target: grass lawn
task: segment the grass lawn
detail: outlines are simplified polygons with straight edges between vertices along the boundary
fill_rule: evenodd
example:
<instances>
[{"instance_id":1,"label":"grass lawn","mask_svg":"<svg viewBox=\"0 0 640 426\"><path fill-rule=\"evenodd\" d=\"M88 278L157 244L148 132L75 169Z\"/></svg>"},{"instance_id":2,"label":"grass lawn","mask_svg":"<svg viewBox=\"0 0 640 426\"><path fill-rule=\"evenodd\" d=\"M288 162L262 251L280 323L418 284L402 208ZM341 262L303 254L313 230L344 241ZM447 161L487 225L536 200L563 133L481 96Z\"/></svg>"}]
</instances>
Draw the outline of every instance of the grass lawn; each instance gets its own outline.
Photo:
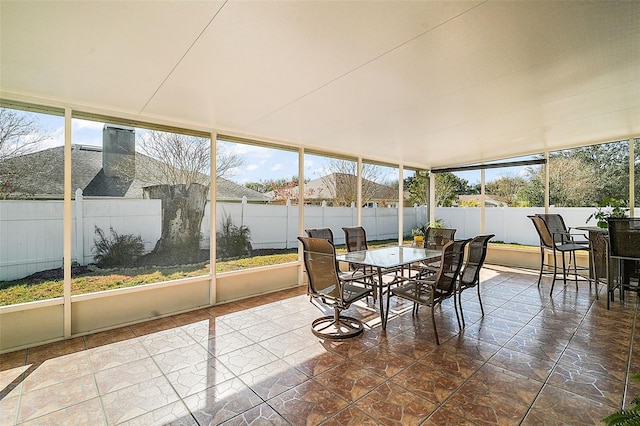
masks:
<instances>
[{"instance_id":1,"label":"grass lawn","mask_svg":"<svg viewBox=\"0 0 640 426\"><path fill-rule=\"evenodd\" d=\"M71 294L76 295L174 280L184 278L201 276L209 274L209 262L179 267L119 269L84 271L80 273L72 273L71 286ZM0 306L50 299L63 296L63 280L61 276L47 278L29 278L13 281L0 282ZM216 273L221 273L298 261L297 252L262 255L216 262ZM370 244L370 248L392 244L396 241L382 241ZM336 248L339 253L345 251L344 246Z\"/></svg>"}]
</instances>

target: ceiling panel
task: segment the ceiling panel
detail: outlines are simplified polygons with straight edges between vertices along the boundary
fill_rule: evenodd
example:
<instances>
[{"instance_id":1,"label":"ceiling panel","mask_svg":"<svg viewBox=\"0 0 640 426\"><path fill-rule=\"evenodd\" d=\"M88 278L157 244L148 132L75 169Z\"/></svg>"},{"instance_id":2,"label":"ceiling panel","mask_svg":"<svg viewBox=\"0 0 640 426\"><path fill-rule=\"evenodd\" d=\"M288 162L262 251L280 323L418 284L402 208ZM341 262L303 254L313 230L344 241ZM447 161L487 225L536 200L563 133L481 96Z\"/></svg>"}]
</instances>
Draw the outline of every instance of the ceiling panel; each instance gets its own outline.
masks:
<instances>
[{"instance_id":1,"label":"ceiling panel","mask_svg":"<svg viewBox=\"0 0 640 426\"><path fill-rule=\"evenodd\" d=\"M135 114L139 112L220 8L223 2L102 2L86 1L76 2L54 1L50 2L1 2L1 46L0 53L2 89L68 102Z\"/></svg>"},{"instance_id":2,"label":"ceiling panel","mask_svg":"<svg viewBox=\"0 0 640 426\"><path fill-rule=\"evenodd\" d=\"M256 121L268 116L314 92L322 92L326 86L402 44L475 6L479 2L458 2L447 4L424 2L405 3L401 8L396 2L229 2L223 9L214 22L159 91L146 109L146 113L158 116L173 116L177 111L180 116L210 123L223 128L246 128Z\"/></svg>"}]
</instances>

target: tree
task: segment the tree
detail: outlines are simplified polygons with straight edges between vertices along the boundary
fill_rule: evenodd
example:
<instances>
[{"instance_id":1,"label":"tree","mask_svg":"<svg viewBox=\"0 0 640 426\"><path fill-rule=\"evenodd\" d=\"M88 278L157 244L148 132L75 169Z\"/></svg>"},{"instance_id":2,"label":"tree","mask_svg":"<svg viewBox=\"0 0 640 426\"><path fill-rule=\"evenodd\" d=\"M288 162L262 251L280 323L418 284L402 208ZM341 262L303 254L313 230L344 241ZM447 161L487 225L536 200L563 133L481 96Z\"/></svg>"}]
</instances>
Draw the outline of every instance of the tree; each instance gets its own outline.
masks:
<instances>
[{"instance_id":1,"label":"tree","mask_svg":"<svg viewBox=\"0 0 640 426\"><path fill-rule=\"evenodd\" d=\"M485 184L485 189L486 193L498 196L505 200L510 206L518 205L518 194L521 189L527 185L526 179L512 174L506 174L491 182Z\"/></svg>"},{"instance_id":2,"label":"tree","mask_svg":"<svg viewBox=\"0 0 640 426\"><path fill-rule=\"evenodd\" d=\"M459 207L481 207L482 205L480 201L476 199L470 199L466 200L463 200L459 202Z\"/></svg>"},{"instance_id":3,"label":"tree","mask_svg":"<svg viewBox=\"0 0 640 426\"><path fill-rule=\"evenodd\" d=\"M588 205L597 205L610 198L628 200L629 188L629 146L627 141L615 142L588 146L578 148L568 151L568 155L579 160L589 168L593 176L592 186L594 186L595 198Z\"/></svg>"},{"instance_id":4,"label":"tree","mask_svg":"<svg viewBox=\"0 0 640 426\"><path fill-rule=\"evenodd\" d=\"M430 175L435 181L435 202L436 206L450 207L457 200L459 195L464 194L476 194L480 192L479 185L469 185L468 181L448 172L430 174L425 171L421 172L417 172L415 176L406 179L404 184L409 193L410 201L414 204L427 205L429 200L428 190Z\"/></svg>"},{"instance_id":5,"label":"tree","mask_svg":"<svg viewBox=\"0 0 640 426\"><path fill-rule=\"evenodd\" d=\"M328 198L333 199L335 205L349 206L352 203L357 203L357 186L358 162L341 159L330 159L326 170L327 174L322 177L324 185L329 191ZM384 171L382 167L367 163L363 163L362 170L362 203L365 204L374 200L379 187Z\"/></svg>"},{"instance_id":6,"label":"tree","mask_svg":"<svg viewBox=\"0 0 640 426\"><path fill-rule=\"evenodd\" d=\"M138 165L138 173L147 181L153 184L186 184L197 183L207 186L211 185L209 173L211 161L209 139L152 130L144 133L138 140L137 145L140 152L158 161L153 163ZM242 165L242 160L237 154L229 152L217 145L216 152L216 177L226 177L231 175L233 170Z\"/></svg>"},{"instance_id":7,"label":"tree","mask_svg":"<svg viewBox=\"0 0 640 426\"><path fill-rule=\"evenodd\" d=\"M38 151L43 143L52 137L42 128L35 115L4 108L0 108L0 199L15 197L17 192L22 192L19 196L24 197L29 195L20 190L20 182L29 174L31 169L24 160L24 156ZM41 164L37 165L40 170L48 170L53 164Z\"/></svg>"},{"instance_id":8,"label":"tree","mask_svg":"<svg viewBox=\"0 0 640 426\"><path fill-rule=\"evenodd\" d=\"M597 187L593 184L596 180L593 169L578 156L568 153L559 153L549 157L549 203L556 206L571 207L592 206L597 204L596 199L598 198ZM519 196L527 206L543 206L545 181L544 167L527 168L530 178L528 183L519 192Z\"/></svg>"},{"instance_id":9,"label":"tree","mask_svg":"<svg viewBox=\"0 0 640 426\"><path fill-rule=\"evenodd\" d=\"M137 167L138 178L150 183L144 190L146 197L161 200L163 214L161 236L154 249L154 254L159 255L169 254L172 261L179 261L192 258L193 254L199 252L200 228L209 192L210 181L210 143L209 139L156 131L148 131L139 140L138 146L141 152L156 161L140 162ZM234 154L217 150L216 155L216 176L221 177L240 165L242 160Z\"/></svg>"},{"instance_id":10,"label":"tree","mask_svg":"<svg viewBox=\"0 0 640 426\"><path fill-rule=\"evenodd\" d=\"M415 176L405 178L404 183L404 189L408 191L411 204L428 205L429 199L428 191L429 187L429 176L428 172L421 171L423 172L416 172Z\"/></svg>"},{"instance_id":11,"label":"tree","mask_svg":"<svg viewBox=\"0 0 640 426\"><path fill-rule=\"evenodd\" d=\"M538 206L544 206L544 193L545 189L544 176L544 168L539 166L540 167L528 167L526 171L528 178L525 180L526 184L518 190L517 197L520 206L527 207Z\"/></svg>"},{"instance_id":12,"label":"tree","mask_svg":"<svg viewBox=\"0 0 640 426\"><path fill-rule=\"evenodd\" d=\"M449 172L433 174L435 181L435 198L436 206L449 207L457 200L459 194L465 194L470 192L468 181L457 176Z\"/></svg>"}]
</instances>

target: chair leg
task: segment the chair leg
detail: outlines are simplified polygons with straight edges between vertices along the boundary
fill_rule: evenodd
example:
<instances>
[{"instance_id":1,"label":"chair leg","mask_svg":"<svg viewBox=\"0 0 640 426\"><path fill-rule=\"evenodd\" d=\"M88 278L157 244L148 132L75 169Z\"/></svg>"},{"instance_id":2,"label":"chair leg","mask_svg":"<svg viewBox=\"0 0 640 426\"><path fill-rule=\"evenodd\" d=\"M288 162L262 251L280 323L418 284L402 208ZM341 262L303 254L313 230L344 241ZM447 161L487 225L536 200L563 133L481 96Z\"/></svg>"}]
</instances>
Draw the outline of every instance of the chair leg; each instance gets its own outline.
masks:
<instances>
[{"instance_id":1,"label":"chair leg","mask_svg":"<svg viewBox=\"0 0 640 426\"><path fill-rule=\"evenodd\" d=\"M434 312L435 306L431 306L431 313L433 328L436 341L437 345L440 345L439 339L436 326L435 316Z\"/></svg>"},{"instance_id":2,"label":"chair leg","mask_svg":"<svg viewBox=\"0 0 640 426\"><path fill-rule=\"evenodd\" d=\"M462 306L462 302L461 297L462 291L460 291L457 296L458 296L458 298L460 309L460 314L462 322L462 327L465 328L466 326L463 310ZM454 296L455 298L455 295Z\"/></svg>"},{"instance_id":3,"label":"chair leg","mask_svg":"<svg viewBox=\"0 0 640 426\"><path fill-rule=\"evenodd\" d=\"M576 258L576 253L574 250L573 255L573 277L576 281L576 291L578 291L578 262Z\"/></svg>"},{"instance_id":4,"label":"chair leg","mask_svg":"<svg viewBox=\"0 0 640 426\"><path fill-rule=\"evenodd\" d=\"M358 320L354 318L346 316L340 316L340 310L338 307L334 307L334 315L321 317L312 322L312 333L318 337L331 340L342 340L360 335L364 330L363 324Z\"/></svg>"},{"instance_id":5,"label":"chair leg","mask_svg":"<svg viewBox=\"0 0 640 426\"><path fill-rule=\"evenodd\" d=\"M458 308L458 301L456 295L457 297L458 292L454 292L453 297L454 304L454 308L456 315L458 326L460 332L462 329L462 327L459 313ZM462 309L461 300L460 303L460 312Z\"/></svg>"},{"instance_id":6,"label":"chair leg","mask_svg":"<svg viewBox=\"0 0 640 426\"><path fill-rule=\"evenodd\" d=\"M544 259L545 251L544 247L541 246L541 257L539 277L537 285L539 289L540 286L541 280L543 274L544 264Z\"/></svg>"},{"instance_id":7,"label":"chair leg","mask_svg":"<svg viewBox=\"0 0 640 426\"><path fill-rule=\"evenodd\" d=\"M481 298L480 291L480 285L478 282L477 288L479 304L480 304L481 312L481 313L484 318L484 311Z\"/></svg>"},{"instance_id":8,"label":"chair leg","mask_svg":"<svg viewBox=\"0 0 640 426\"><path fill-rule=\"evenodd\" d=\"M553 266L554 270L553 275L552 284L550 292L550 296L552 296L553 291L556 279L557 271L557 264L556 253L554 249L553 251ZM563 257L563 265L564 263L564 255Z\"/></svg>"}]
</instances>

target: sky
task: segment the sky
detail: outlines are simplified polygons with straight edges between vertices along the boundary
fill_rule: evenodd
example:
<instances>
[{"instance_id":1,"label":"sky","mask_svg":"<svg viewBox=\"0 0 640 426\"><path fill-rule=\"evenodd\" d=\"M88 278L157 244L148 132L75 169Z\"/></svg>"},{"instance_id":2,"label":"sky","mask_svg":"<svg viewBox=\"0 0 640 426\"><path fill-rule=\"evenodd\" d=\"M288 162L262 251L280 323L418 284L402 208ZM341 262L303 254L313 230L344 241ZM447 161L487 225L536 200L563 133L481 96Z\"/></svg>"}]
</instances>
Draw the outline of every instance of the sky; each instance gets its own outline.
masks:
<instances>
[{"instance_id":1,"label":"sky","mask_svg":"<svg viewBox=\"0 0 640 426\"><path fill-rule=\"evenodd\" d=\"M224 143L219 144L229 152L233 152L239 155L243 161L241 166L233 170L230 179L241 184L284 178L290 178L298 175L298 154L294 151L287 151L246 144ZM105 123L76 119L72 119L72 143L97 146L102 146L102 131ZM64 117L30 113L38 119L43 131L51 136L44 144L43 148L64 145ZM305 178L315 180L328 173L328 162L326 158L313 155L305 155ZM489 182L503 175L522 175L526 172L524 167L486 170L486 181ZM456 172L455 174L473 184L480 182L480 171L470 171L466 172ZM397 179L397 169L385 168L382 179L389 181ZM139 136L143 129L136 129L136 136Z\"/></svg>"}]
</instances>

